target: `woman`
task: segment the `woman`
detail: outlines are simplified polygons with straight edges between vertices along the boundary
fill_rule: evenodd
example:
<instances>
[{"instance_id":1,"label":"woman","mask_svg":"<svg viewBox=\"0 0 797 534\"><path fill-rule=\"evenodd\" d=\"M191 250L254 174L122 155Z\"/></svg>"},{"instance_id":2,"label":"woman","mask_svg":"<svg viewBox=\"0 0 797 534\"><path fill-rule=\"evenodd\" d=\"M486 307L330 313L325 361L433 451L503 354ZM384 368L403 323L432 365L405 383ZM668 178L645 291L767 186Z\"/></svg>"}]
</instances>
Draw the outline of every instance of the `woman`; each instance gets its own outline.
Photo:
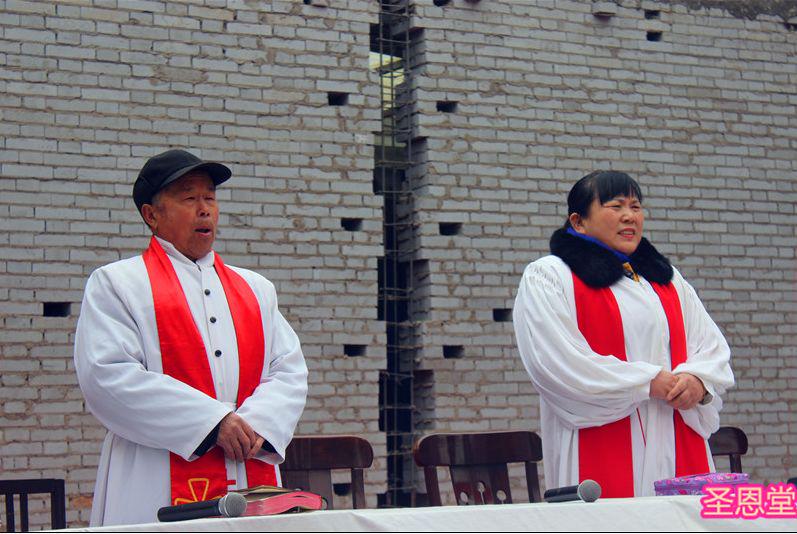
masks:
<instances>
[{"instance_id":1,"label":"woman","mask_svg":"<svg viewBox=\"0 0 797 534\"><path fill-rule=\"evenodd\" d=\"M546 485L551 488L577 484L587 478L599 482L606 498L654 495L653 481L715 470L706 439L719 428L720 395L735 382L729 364L730 348L693 289L659 252L642 235L644 219L640 186L624 172L600 171L587 175L574 185L568 196L568 220L550 239L551 254L527 265L520 284L513 312L514 326L521 357L540 396L541 424Z\"/></svg>"}]
</instances>

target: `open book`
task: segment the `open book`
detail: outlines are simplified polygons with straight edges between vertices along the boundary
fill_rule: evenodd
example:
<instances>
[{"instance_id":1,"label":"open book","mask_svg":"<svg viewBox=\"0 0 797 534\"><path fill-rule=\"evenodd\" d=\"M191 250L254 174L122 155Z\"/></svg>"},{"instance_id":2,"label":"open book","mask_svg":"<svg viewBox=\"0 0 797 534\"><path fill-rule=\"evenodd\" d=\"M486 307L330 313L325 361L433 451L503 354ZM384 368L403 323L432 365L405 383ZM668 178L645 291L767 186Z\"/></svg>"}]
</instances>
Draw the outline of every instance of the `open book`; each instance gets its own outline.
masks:
<instances>
[{"instance_id":1,"label":"open book","mask_svg":"<svg viewBox=\"0 0 797 534\"><path fill-rule=\"evenodd\" d=\"M294 490L289 488L284 488L266 485L262 485L235 491L246 498L247 506L243 516L275 515L284 513L318 510L326 508L326 503L321 496L311 492Z\"/></svg>"}]
</instances>

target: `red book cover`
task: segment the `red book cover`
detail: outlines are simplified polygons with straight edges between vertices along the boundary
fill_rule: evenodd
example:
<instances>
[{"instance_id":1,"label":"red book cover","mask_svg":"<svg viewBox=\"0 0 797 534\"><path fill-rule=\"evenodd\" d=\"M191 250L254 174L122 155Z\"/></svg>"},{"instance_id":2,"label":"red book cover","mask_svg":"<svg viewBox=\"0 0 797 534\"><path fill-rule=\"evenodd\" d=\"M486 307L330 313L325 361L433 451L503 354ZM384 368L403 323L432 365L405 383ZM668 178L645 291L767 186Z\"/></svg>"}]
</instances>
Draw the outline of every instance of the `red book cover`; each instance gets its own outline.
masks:
<instances>
[{"instance_id":1,"label":"red book cover","mask_svg":"<svg viewBox=\"0 0 797 534\"><path fill-rule=\"evenodd\" d=\"M294 512L301 512L325 509L325 502L321 496L311 492L294 490L272 486L258 486L237 491L247 499L247 506L243 516L250 516L273 515Z\"/></svg>"}]
</instances>

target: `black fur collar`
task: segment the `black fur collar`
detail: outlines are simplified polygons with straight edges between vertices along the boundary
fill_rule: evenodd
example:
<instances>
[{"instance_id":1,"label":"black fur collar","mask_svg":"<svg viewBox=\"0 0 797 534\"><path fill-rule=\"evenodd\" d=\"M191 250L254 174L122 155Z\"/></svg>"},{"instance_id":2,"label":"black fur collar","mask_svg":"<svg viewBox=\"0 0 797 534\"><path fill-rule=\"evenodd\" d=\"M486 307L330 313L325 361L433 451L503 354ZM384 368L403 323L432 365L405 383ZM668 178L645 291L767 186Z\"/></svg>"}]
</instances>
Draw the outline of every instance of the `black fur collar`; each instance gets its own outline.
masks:
<instances>
[{"instance_id":1,"label":"black fur collar","mask_svg":"<svg viewBox=\"0 0 797 534\"><path fill-rule=\"evenodd\" d=\"M622 262L610 251L596 244L569 234L565 229L560 228L554 232L550 240L550 249L552 254L562 259L575 274L590 287L609 287L624 276ZM647 239L643 237L637 249L630 257L632 266L637 273L649 281L664 284L669 283L673 276L673 269L668 259L659 253Z\"/></svg>"}]
</instances>

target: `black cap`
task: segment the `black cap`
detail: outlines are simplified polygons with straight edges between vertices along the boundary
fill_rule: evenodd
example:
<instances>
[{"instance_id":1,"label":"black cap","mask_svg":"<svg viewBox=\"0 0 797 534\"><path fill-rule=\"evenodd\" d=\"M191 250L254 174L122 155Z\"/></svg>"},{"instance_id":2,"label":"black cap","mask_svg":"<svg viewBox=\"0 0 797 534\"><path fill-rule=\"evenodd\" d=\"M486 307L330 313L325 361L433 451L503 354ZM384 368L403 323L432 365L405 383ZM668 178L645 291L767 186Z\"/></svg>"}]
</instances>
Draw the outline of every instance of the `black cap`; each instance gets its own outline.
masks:
<instances>
[{"instance_id":1,"label":"black cap","mask_svg":"<svg viewBox=\"0 0 797 534\"><path fill-rule=\"evenodd\" d=\"M228 167L220 163L204 161L184 150L172 149L152 157L145 164L141 170L134 184L133 191L133 198L137 208L140 212L143 205L151 202L154 195L168 185L191 171L200 170L207 172L216 186L229 179L232 173Z\"/></svg>"}]
</instances>

